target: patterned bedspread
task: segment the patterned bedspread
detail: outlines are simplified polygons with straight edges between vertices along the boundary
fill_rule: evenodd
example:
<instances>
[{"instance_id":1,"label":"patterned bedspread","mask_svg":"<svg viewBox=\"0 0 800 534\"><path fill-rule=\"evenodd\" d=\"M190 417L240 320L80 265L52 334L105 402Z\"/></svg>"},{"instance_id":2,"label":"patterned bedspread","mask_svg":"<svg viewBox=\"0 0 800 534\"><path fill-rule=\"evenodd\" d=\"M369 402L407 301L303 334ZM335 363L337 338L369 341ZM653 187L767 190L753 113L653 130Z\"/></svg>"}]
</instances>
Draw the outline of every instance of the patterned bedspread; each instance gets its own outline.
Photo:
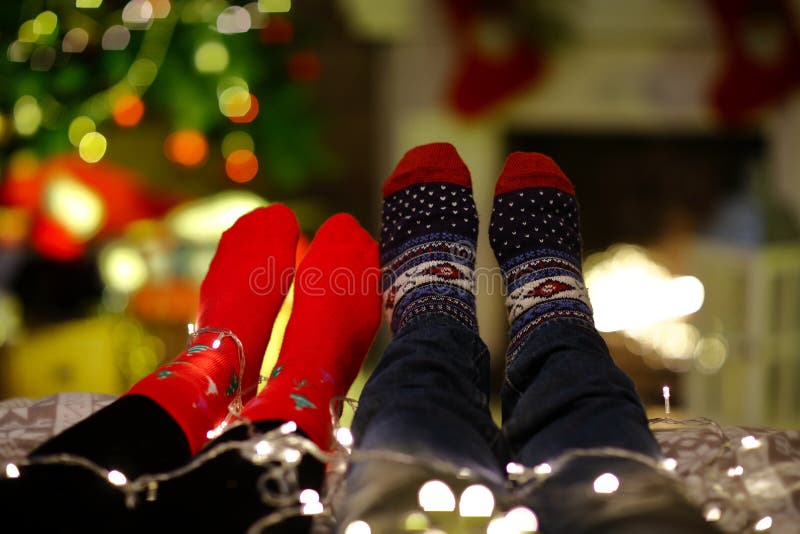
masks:
<instances>
[{"instance_id":1,"label":"patterned bedspread","mask_svg":"<svg viewBox=\"0 0 800 534\"><path fill-rule=\"evenodd\" d=\"M800 533L800 431L741 427L721 427L709 420L693 420L683 422L669 421L653 425L654 432L666 456L673 459L675 473L683 479L690 499L702 507L707 518L714 520L727 532L767 531L773 533ZM18 398L0 401L0 462L4 463L22 458L37 445L113 401L115 396L89 393L63 393L38 399Z\"/></svg>"}]
</instances>

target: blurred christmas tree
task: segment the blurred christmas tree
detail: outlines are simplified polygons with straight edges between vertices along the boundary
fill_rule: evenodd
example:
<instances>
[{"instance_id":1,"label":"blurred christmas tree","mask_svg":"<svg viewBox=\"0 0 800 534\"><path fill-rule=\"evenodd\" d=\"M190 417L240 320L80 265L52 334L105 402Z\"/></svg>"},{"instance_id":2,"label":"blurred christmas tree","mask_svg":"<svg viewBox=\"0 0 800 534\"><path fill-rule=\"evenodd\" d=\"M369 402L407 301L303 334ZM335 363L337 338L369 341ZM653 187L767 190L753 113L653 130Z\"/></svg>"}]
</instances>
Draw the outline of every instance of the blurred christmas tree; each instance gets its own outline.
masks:
<instances>
[{"instance_id":1,"label":"blurred christmas tree","mask_svg":"<svg viewBox=\"0 0 800 534\"><path fill-rule=\"evenodd\" d=\"M322 70L318 56L311 50L316 33L313 24L295 24L290 0L261 0L238 6L224 0L27 0L6 4L0 19L0 45L6 53L0 60L0 153L5 167L15 154L33 152L39 159L72 150L89 164L110 158L135 169L160 186L189 194L202 194L238 184L271 199L304 194L321 181L329 181L333 162L324 144L320 113L314 107L316 84Z\"/></svg>"}]
</instances>

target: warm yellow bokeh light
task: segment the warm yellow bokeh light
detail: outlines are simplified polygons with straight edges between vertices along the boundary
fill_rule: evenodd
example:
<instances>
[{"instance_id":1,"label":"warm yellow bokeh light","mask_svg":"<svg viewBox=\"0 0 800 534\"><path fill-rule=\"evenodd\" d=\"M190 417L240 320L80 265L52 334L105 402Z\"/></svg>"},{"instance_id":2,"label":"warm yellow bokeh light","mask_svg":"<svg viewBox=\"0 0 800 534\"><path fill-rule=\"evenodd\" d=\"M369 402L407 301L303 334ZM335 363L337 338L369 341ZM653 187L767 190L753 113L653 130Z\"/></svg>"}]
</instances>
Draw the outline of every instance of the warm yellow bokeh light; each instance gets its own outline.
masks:
<instances>
[{"instance_id":1,"label":"warm yellow bokeh light","mask_svg":"<svg viewBox=\"0 0 800 534\"><path fill-rule=\"evenodd\" d=\"M70 234L81 241L85 241L94 236L99 230L105 218L105 207L100 197L92 190L71 176L67 175L60 175L50 180L45 191L45 210L48 215L68 230Z\"/></svg>"},{"instance_id":2,"label":"warm yellow bokeh light","mask_svg":"<svg viewBox=\"0 0 800 534\"><path fill-rule=\"evenodd\" d=\"M101 6L103 0L76 0L76 8L97 8Z\"/></svg>"},{"instance_id":3,"label":"warm yellow bokeh light","mask_svg":"<svg viewBox=\"0 0 800 534\"><path fill-rule=\"evenodd\" d=\"M86 134L96 131L96 124L92 119L86 116L79 116L72 120L68 129L68 137L70 142L73 146L78 147L81 141Z\"/></svg>"},{"instance_id":4,"label":"warm yellow bokeh light","mask_svg":"<svg viewBox=\"0 0 800 534\"><path fill-rule=\"evenodd\" d=\"M252 152L255 150L254 142L251 136L247 132L241 131L234 131L227 134L223 139L221 145L221 150L224 157L227 158L232 153L238 150L246 150Z\"/></svg>"},{"instance_id":5,"label":"warm yellow bokeh light","mask_svg":"<svg viewBox=\"0 0 800 534\"><path fill-rule=\"evenodd\" d=\"M20 135L25 136L31 136L37 132L42 122L42 111L37 101L33 96L26 95L19 98L15 103L13 112L15 128Z\"/></svg>"},{"instance_id":6,"label":"warm yellow bokeh light","mask_svg":"<svg viewBox=\"0 0 800 534\"><path fill-rule=\"evenodd\" d=\"M23 23L20 27L18 31L18 40L22 42L29 43L34 43L38 39L38 35L36 32L36 26L34 20L28 20Z\"/></svg>"},{"instance_id":7,"label":"warm yellow bokeh light","mask_svg":"<svg viewBox=\"0 0 800 534\"><path fill-rule=\"evenodd\" d=\"M47 10L41 13L33 20L33 29L36 34L42 36L46 36L52 34L56 30L58 22L58 16L52 11Z\"/></svg>"},{"instance_id":8,"label":"warm yellow bokeh light","mask_svg":"<svg viewBox=\"0 0 800 534\"><path fill-rule=\"evenodd\" d=\"M219 106L221 113L227 117L241 117L247 114L250 109L252 101L250 92L246 89L236 86L225 89L219 96Z\"/></svg>"},{"instance_id":9,"label":"warm yellow bokeh light","mask_svg":"<svg viewBox=\"0 0 800 534\"><path fill-rule=\"evenodd\" d=\"M105 137L98 132L89 132L83 136L78 146L80 158L89 163L95 163L101 160L105 154L107 147L107 141Z\"/></svg>"},{"instance_id":10,"label":"warm yellow bokeh light","mask_svg":"<svg viewBox=\"0 0 800 534\"><path fill-rule=\"evenodd\" d=\"M125 293L133 292L144 285L148 276L148 269L147 264L143 256L134 246L120 243L109 246L102 251L99 259L100 275L107 286L115 290Z\"/></svg>"},{"instance_id":11,"label":"warm yellow bokeh light","mask_svg":"<svg viewBox=\"0 0 800 534\"><path fill-rule=\"evenodd\" d=\"M261 12L274 13L281 13L290 11L291 7L291 0L258 0L258 7Z\"/></svg>"},{"instance_id":12,"label":"warm yellow bokeh light","mask_svg":"<svg viewBox=\"0 0 800 534\"><path fill-rule=\"evenodd\" d=\"M229 54L227 49L221 42L213 41L208 41L199 46L196 51L194 57L195 68L202 73L218 73L223 71L227 68L229 60Z\"/></svg>"}]
</instances>

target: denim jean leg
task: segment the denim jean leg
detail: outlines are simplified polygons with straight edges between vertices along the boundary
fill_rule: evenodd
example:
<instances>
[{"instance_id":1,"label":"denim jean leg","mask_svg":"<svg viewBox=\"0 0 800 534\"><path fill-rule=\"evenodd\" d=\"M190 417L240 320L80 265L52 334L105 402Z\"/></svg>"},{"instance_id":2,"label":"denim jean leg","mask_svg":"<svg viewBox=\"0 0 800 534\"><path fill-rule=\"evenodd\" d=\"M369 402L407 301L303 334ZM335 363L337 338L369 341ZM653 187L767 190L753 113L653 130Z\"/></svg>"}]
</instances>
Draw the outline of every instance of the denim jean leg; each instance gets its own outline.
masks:
<instances>
[{"instance_id":1,"label":"denim jean leg","mask_svg":"<svg viewBox=\"0 0 800 534\"><path fill-rule=\"evenodd\" d=\"M444 462L452 466L467 469L491 487L500 488L505 482L501 466L505 465L501 435L488 410L489 378L489 353L478 334L444 314L421 315L401 329L387 347L362 392L353 422L356 453L348 475L348 516L362 518L383 501L393 500L398 507L397 496L402 495L415 502L418 481L434 477L420 472L420 466ZM358 452L392 451L413 457L417 465L407 467L389 466L380 460L358 461Z\"/></svg>"},{"instance_id":2,"label":"denim jean leg","mask_svg":"<svg viewBox=\"0 0 800 534\"><path fill-rule=\"evenodd\" d=\"M521 463L533 465L552 459L569 449L608 447L624 449L656 458L661 457L661 451L649 428L645 411L631 379L615 365L603 339L592 326L583 321L568 319L555 319L545 323L532 332L513 361L508 364L501 394L504 425L503 430L512 451Z\"/></svg>"}]
</instances>

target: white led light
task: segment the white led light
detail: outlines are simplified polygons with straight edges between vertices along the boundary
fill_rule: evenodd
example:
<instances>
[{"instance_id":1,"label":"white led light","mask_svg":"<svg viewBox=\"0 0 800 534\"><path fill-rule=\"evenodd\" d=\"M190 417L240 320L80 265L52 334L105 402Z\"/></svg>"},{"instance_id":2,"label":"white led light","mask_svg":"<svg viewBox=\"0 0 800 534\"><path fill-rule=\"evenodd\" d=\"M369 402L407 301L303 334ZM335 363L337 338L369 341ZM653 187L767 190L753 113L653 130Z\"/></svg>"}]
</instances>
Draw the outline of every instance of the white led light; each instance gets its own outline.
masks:
<instances>
[{"instance_id":1,"label":"white led light","mask_svg":"<svg viewBox=\"0 0 800 534\"><path fill-rule=\"evenodd\" d=\"M127 484L127 479L125 475L121 472L117 470L112 470L108 472L107 477L110 483L117 486L121 486Z\"/></svg>"},{"instance_id":2,"label":"white led light","mask_svg":"<svg viewBox=\"0 0 800 534\"><path fill-rule=\"evenodd\" d=\"M661 466L666 470L670 471L674 471L677 467L677 462L678 461L673 458L666 458L661 462Z\"/></svg>"},{"instance_id":3,"label":"white led light","mask_svg":"<svg viewBox=\"0 0 800 534\"><path fill-rule=\"evenodd\" d=\"M508 474L523 474L526 468L521 464L514 462L509 462L506 466L506 470Z\"/></svg>"},{"instance_id":4,"label":"white led light","mask_svg":"<svg viewBox=\"0 0 800 534\"><path fill-rule=\"evenodd\" d=\"M422 485L418 493L418 501L420 506L424 511L433 512L451 512L455 510L455 496L447 484L439 480L430 480Z\"/></svg>"},{"instance_id":5,"label":"white led light","mask_svg":"<svg viewBox=\"0 0 800 534\"><path fill-rule=\"evenodd\" d=\"M13 463L10 462L6 464L5 474L9 478L19 478L20 474L19 468Z\"/></svg>"},{"instance_id":6,"label":"white led light","mask_svg":"<svg viewBox=\"0 0 800 534\"><path fill-rule=\"evenodd\" d=\"M593 484L594 492L601 494L610 494L616 492L619 487L619 480L613 473L604 473L596 478Z\"/></svg>"},{"instance_id":7,"label":"white led light","mask_svg":"<svg viewBox=\"0 0 800 534\"><path fill-rule=\"evenodd\" d=\"M727 471L727 475L730 477L735 477L740 476L743 474L744 470L742 466L741 465L737 465L737 466L729 468Z\"/></svg>"},{"instance_id":8,"label":"white led light","mask_svg":"<svg viewBox=\"0 0 800 534\"><path fill-rule=\"evenodd\" d=\"M299 499L298 497L300 503L305 504L316 502L320 501L319 493L312 489L305 489L300 492Z\"/></svg>"},{"instance_id":9,"label":"white led light","mask_svg":"<svg viewBox=\"0 0 800 534\"><path fill-rule=\"evenodd\" d=\"M220 339L215 339L212 343L212 347L213 349L217 349L220 347L221 343Z\"/></svg>"},{"instance_id":10,"label":"white led light","mask_svg":"<svg viewBox=\"0 0 800 534\"><path fill-rule=\"evenodd\" d=\"M321 514L324 510L322 503L318 501L312 502L304 504L302 510L302 515L314 515Z\"/></svg>"},{"instance_id":11,"label":"white led light","mask_svg":"<svg viewBox=\"0 0 800 534\"><path fill-rule=\"evenodd\" d=\"M475 484L466 488L462 493L459 500L459 514L463 517L490 517L493 512L495 503L493 493L486 486L479 484Z\"/></svg>"},{"instance_id":12,"label":"white led light","mask_svg":"<svg viewBox=\"0 0 800 534\"><path fill-rule=\"evenodd\" d=\"M715 522L720 520L722 512L719 507L713 506L706 511L705 516L706 521L711 522Z\"/></svg>"},{"instance_id":13,"label":"white led light","mask_svg":"<svg viewBox=\"0 0 800 534\"><path fill-rule=\"evenodd\" d=\"M367 523L363 521L359 520L350 523L345 529L344 534L371 534L371 529Z\"/></svg>"},{"instance_id":14,"label":"white led light","mask_svg":"<svg viewBox=\"0 0 800 534\"><path fill-rule=\"evenodd\" d=\"M195 327L194 323L188 323L187 326L188 333L189 335L193 335L195 331Z\"/></svg>"},{"instance_id":15,"label":"white led light","mask_svg":"<svg viewBox=\"0 0 800 534\"><path fill-rule=\"evenodd\" d=\"M269 454L273 451L273 447L266 441L263 440L256 443L255 448L256 453L261 456L265 456Z\"/></svg>"},{"instance_id":16,"label":"white led light","mask_svg":"<svg viewBox=\"0 0 800 534\"><path fill-rule=\"evenodd\" d=\"M755 524L754 529L756 531L765 531L771 528L773 522L771 516L766 516L762 518Z\"/></svg>"},{"instance_id":17,"label":"white led light","mask_svg":"<svg viewBox=\"0 0 800 534\"><path fill-rule=\"evenodd\" d=\"M337 441L343 446L346 447L350 447L353 445L354 441L351 431L345 427L341 427L336 430L335 436Z\"/></svg>"},{"instance_id":18,"label":"white led light","mask_svg":"<svg viewBox=\"0 0 800 534\"><path fill-rule=\"evenodd\" d=\"M528 508L523 506L513 508L513 509L507 512L505 518L511 531L526 532L534 532L538 530L538 520L534 512Z\"/></svg>"},{"instance_id":19,"label":"white led light","mask_svg":"<svg viewBox=\"0 0 800 534\"><path fill-rule=\"evenodd\" d=\"M545 462L534 467L534 473L541 475L550 474L552 471L551 465Z\"/></svg>"},{"instance_id":20,"label":"white led light","mask_svg":"<svg viewBox=\"0 0 800 534\"><path fill-rule=\"evenodd\" d=\"M302 457L302 453L296 449L288 449L283 453L283 457L286 462L290 464L295 464L300 461Z\"/></svg>"},{"instance_id":21,"label":"white led light","mask_svg":"<svg viewBox=\"0 0 800 534\"><path fill-rule=\"evenodd\" d=\"M297 425L294 421L290 421L288 422L283 424L280 428L280 432L285 435L290 434L297 431Z\"/></svg>"},{"instance_id":22,"label":"white led light","mask_svg":"<svg viewBox=\"0 0 800 534\"><path fill-rule=\"evenodd\" d=\"M741 441L742 446L746 449L753 449L757 448L761 446L761 441L754 436L749 435L742 438Z\"/></svg>"}]
</instances>

